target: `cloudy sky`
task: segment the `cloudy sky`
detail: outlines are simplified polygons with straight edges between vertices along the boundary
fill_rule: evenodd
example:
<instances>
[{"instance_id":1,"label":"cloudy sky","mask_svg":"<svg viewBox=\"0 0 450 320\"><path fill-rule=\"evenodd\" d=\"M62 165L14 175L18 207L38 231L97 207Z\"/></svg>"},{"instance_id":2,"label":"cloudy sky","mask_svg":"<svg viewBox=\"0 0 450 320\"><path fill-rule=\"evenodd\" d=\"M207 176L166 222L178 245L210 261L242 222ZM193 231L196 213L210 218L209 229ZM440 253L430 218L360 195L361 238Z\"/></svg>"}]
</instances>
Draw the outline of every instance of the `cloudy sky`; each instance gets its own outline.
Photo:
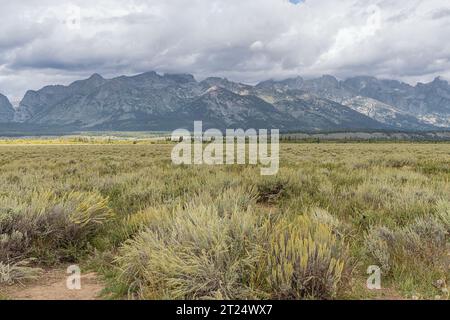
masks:
<instances>
[{"instance_id":1,"label":"cloudy sky","mask_svg":"<svg viewBox=\"0 0 450 320\"><path fill-rule=\"evenodd\" d=\"M128 75L153 70L160 72L191 72L199 79L213 75L249 83L272 78L276 79L299 75L306 77L330 74L343 78L355 75L372 75L385 78L395 78L412 83L430 80L439 74L450 79L450 0L442 0L197 0L24 0L18 1L0 0L0 91L14 101L20 99L27 89L38 89L44 85L57 83L66 84L96 72L108 77L124 74Z\"/></svg>"}]
</instances>

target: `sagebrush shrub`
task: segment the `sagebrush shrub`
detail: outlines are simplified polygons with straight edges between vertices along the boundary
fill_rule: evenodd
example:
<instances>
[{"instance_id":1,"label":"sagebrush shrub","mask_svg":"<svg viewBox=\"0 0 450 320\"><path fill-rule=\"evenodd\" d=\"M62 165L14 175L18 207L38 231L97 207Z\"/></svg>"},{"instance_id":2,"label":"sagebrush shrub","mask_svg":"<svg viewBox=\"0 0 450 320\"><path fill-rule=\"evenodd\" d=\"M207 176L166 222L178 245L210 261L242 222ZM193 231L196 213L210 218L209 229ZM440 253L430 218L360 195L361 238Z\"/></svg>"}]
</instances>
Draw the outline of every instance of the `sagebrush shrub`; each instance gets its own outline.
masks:
<instances>
[{"instance_id":1,"label":"sagebrush shrub","mask_svg":"<svg viewBox=\"0 0 450 320\"><path fill-rule=\"evenodd\" d=\"M261 259L260 237L262 228L262 221L250 209L221 212L214 205L196 203L175 209L168 221L166 214L155 215L145 231L141 232L133 239L128 241L122 246L117 261L122 271L122 277L132 291L145 298L198 299L214 298L237 299L255 298L256 294L252 288L251 275Z\"/></svg>"},{"instance_id":2,"label":"sagebrush shrub","mask_svg":"<svg viewBox=\"0 0 450 320\"><path fill-rule=\"evenodd\" d=\"M269 245L270 249L267 256L268 262L270 292L273 298L286 299L300 299L305 298L328 299L335 297L339 290L344 286L343 277L348 270L349 254L347 246L340 242L333 233L330 227L326 224L314 221L309 216L299 216L291 221L284 219L277 224L271 234Z\"/></svg>"},{"instance_id":3,"label":"sagebrush shrub","mask_svg":"<svg viewBox=\"0 0 450 320\"><path fill-rule=\"evenodd\" d=\"M418 218L409 225L394 230L384 227L375 227L371 229L366 237L366 249L372 256L383 268L387 273L394 268L407 268L422 265L426 267L432 267L444 263L448 240L448 233L445 227L439 220L432 216L422 218Z\"/></svg>"},{"instance_id":4,"label":"sagebrush shrub","mask_svg":"<svg viewBox=\"0 0 450 320\"><path fill-rule=\"evenodd\" d=\"M396 239L396 234L388 228L384 227L374 227L369 230L365 240L366 249L370 253L380 266L386 273L390 271L392 262L391 260L392 248L394 247Z\"/></svg>"},{"instance_id":5,"label":"sagebrush shrub","mask_svg":"<svg viewBox=\"0 0 450 320\"><path fill-rule=\"evenodd\" d=\"M21 199L14 198L3 202L0 218L0 261L7 262L11 260L15 261L30 257L41 258L42 261L49 258L58 260L62 258L71 258L77 254L76 250L83 248L88 241L105 222L112 217L111 211L107 206L107 199L95 193L71 192L60 196L48 191L33 193L29 198Z\"/></svg>"},{"instance_id":6,"label":"sagebrush shrub","mask_svg":"<svg viewBox=\"0 0 450 320\"><path fill-rule=\"evenodd\" d=\"M433 265L435 261L439 261L439 259L446 250L447 238L448 235L445 227L440 221L433 217L427 217L423 218L418 218L411 224L401 229L398 233L399 244L401 245L405 255L419 259L431 265Z\"/></svg>"}]
</instances>

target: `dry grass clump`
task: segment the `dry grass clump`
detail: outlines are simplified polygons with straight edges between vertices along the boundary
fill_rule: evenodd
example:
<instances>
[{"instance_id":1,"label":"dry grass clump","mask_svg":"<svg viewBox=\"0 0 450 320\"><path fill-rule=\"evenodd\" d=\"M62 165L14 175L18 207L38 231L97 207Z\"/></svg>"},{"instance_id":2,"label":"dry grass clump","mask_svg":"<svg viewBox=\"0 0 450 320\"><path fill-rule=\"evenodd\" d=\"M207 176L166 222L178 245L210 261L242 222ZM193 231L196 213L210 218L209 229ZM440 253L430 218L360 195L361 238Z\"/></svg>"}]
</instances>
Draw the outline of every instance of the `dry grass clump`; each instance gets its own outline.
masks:
<instances>
[{"instance_id":1,"label":"dry grass clump","mask_svg":"<svg viewBox=\"0 0 450 320\"><path fill-rule=\"evenodd\" d=\"M450 201L441 200L437 203L436 210L436 214L437 218L441 221L447 230L448 233L450 233Z\"/></svg>"},{"instance_id":2,"label":"dry grass clump","mask_svg":"<svg viewBox=\"0 0 450 320\"><path fill-rule=\"evenodd\" d=\"M269 277L270 291L273 298L286 299L300 299L304 298L327 299L334 298L342 287L346 284L343 278L350 274L349 254L348 247L339 241L329 224L317 221L325 216L323 211L314 219L307 216L299 216L292 220L284 219L278 222L271 234L270 249L267 256L269 269ZM327 222L334 224L336 220L326 217Z\"/></svg>"},{"instance_id":3,"label":"dry grass clump","mask_svg":"<svg viewBox=\"0 0 450 320\"><path fill-rule=\"evenodd\" d=\"M337 233L341 235L346 231L345 227L341 221L335 216L331 214L326 210L318 207L314 207L310 209L308 213L310 217L313 221L317 223L322 224L329 226L334 233Z\"/></svg>"},{"instance_id":4,"label":"dry grass clump","mask_svg":"<svg viewBox=\"0 0 450 320\"><path fill-rule=\"evenodd\" d=\"M0 285L3 284L10 285L19 282L19 283L30 280L36 279L42 273L42 269L38 268L34 268L29 266L30 261L23 260L25 261L7 264L0 262Z\"/></svg>"},{"instance_id":5,"label":"dry grass clump","mask_svg":"<svg viewBox=\"0 0 450 320\"><path fill-rule=\"evenodd\" d=\"M105 222L112 217L111 211L107 206L107 200L98 194L92 193L71 192L61 195L46 191L32 193L29 197L19 198L3 198L0 210L0 261L5 262L12 260L24 259L30 257L39 258L41 263L54 260L71 259L79 255L90 239Z\"/></svg>"}]
</instances>

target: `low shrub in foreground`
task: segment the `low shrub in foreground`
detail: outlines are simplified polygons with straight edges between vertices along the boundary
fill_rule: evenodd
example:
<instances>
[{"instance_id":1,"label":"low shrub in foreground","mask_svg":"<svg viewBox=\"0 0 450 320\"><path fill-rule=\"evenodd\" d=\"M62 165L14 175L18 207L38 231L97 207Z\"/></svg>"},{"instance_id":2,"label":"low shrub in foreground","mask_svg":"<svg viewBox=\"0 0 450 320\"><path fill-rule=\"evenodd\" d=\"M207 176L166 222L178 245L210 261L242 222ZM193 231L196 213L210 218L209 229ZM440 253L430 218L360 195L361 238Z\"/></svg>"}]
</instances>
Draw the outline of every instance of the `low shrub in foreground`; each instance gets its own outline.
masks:
<instances>
[{"instance_id":1,"label":"low shrub in foreground","mask_svg":"<svg viewBox=\"0 0 450 320\"><path fill-rule=\"evenodd\" d=\"M434 267L442 265L446 263L446 252L448 248L448 231L442 222L433 216L428 217L419 218L409 225L393 230L383 227L375 227L370 230L366 238L366 247L368 251L373 257L383 268L386 273L396 268L404 268L409 266L417 270L417 267Z\"/></svg>"},{"instance_id":2,"label":"low shrub in foreground","mask_svg":"<svg viewBox=\"0 0 450 320\"><path fill-rule=\"evenodd\" d=\"M95 193L87 193L73 192L58 196L51 192L35 192L28 198L23 199L15 198L3 198L0 210L0 262L6 263L19 261L28 258L38 258L40 263L51 262L66 259L72 259L80 254L91 238L101 227L104 222L111 218L111 212L108 208L106 199Z\"/></svg>"},{"instance_id":3,"label":"low shrub in foreground","mask_svg":"<svg viewBox=\"0 0 450 320\"><path fill-rule=\"evenodd\" d=\"M139 214L138 219L146 223L146 228L122 246L116 261L121 271L121 279L128 286L130 295L139 298L162 299L210 299L214 298L235 299L275 298L282 299L317 298L333 298L344 285L349 272L348 249L337 237L330 225L318 221L319 217L300 216L292 221L282 217L280 221L273 221L279 219L266 214L260 214L254 205L257 200L255 196L242 196L241 190L226 190L223 195L208 201L201 195L186 206L179 206L172 211L150 208ZM136 230L136 218L129 218L131 229ZM337 223L330 215L326 221ZM327 213L321 212L320 218L324 219Z\"/></svg>"},{"instance_id":4,"label":"low shrub in foreground","mask_svg":"<svg viewBox=\"0 0 450 320\"><path fill-rule=\"evenodd\" d=\"M334 298L345 283L344 277L348 275L350 271L348 248L339 241L329 225L315 221L307 216L299 216L292 220L283 219L272 229L270 240L270 248L267 258L268 259L270 292L273 298L284 299L300 299L304 298L327 299Z\"/></svg>"},{"instance_id":5,"label":"low shrub in foreground","mask_svg":"<svg viewBox=\"0 0 450 320\"><path fill-rule=\"evenodd\" d=\"M260 237L262 226L261 220L249 210L245 211L237 210L220 215L217 208L207 205L189 206L185 209L181 208L176 209L170 218L165 215L156 216L150 227L125 243L117 260L123 272L122 277L129 285L131 291L137 293L140 298L195 299L220 298L229 299L241 299L256 298L256 293L252 287L252 276L261 258L261 241Z\"/></svg>"}]
</instances>

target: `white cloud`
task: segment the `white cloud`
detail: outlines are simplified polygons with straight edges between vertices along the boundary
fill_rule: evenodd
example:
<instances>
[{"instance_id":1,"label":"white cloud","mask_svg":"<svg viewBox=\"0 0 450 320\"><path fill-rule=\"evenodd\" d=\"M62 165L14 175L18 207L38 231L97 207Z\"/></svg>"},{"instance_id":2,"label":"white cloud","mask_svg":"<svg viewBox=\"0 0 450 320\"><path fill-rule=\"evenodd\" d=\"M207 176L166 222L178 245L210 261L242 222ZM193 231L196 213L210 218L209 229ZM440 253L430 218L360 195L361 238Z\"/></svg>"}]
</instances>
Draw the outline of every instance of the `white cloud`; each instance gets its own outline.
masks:
<instances>
[{"instance_id":1,"label":"white cloud","mask_svg":"<svg viewBox=\"0 0 450 320\"><path fill-rule=\"evenodd\" d=\"M395 78L407 81L426 81L437 75L450 76L450 43L446 40L450 30L450 2L446 0L415 0L407 1L385 0L308 0L296 5L286 0L102 0L98 1L84 0L25 0L18 2L0 0L0 91L10 96L20 97L26 89L37 89L46 84L66 83L95 72L110 76L155 70L161 72L190 72L200 78L212 75L248 82L299 75L316 76L327 73L342 77L363 74Z\"/></svg>"}]
</instances>

